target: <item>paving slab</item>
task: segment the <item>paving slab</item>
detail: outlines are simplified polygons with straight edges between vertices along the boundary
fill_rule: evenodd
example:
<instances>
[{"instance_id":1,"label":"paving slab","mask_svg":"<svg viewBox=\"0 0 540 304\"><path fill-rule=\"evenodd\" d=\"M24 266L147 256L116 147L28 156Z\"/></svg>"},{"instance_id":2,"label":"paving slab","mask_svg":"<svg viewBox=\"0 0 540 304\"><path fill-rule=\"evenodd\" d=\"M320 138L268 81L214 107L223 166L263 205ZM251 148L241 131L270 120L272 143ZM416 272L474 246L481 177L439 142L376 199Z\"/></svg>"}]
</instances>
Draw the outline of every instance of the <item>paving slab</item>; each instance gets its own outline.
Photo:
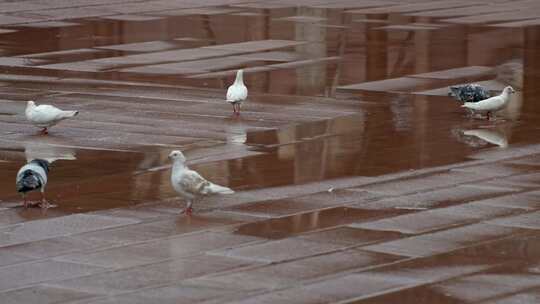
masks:
<instances>
[{"instance_id":1,"label":"paving slab","mask_svg":"<svg viewBox=\"0 0 540 304\"><path fill-rule=\"evenodd\" d=\"M84 214L76 214L74 215L54 218L49 220L33 221L28 223L9 226L4 227L0 230L1 236L0 246L4 247L6 246L31 242L62 236L66 236L78 233L100 230L122 226L125 226L138 223L137 220Z\"/></svg>"},{"instance_id":2,"label":"paving slab","mask_svg":"<svg viewBox=\"0 0 540 304\"><path fill-rule=\"evenodd\" d=\"M412 91L422 89L426 89L434 86L438 86L437 82L433 80L428 79L424 79L409 77L402 77L400 78L390 79L368 82L361 83L357 84L351 84L343 86L338 87L339 90L346 91L373 91L377 92L396 91Z\"/></svg>"},{"instance_id":3,"label":"paving slab","mask_svg":"<svg viewBox=\"0 0 540 304\"><path fill-rule=\"evenodd\" d=\"M483 5L481 4L479 5L453 8L422 11L406 13L407 16L428 17L439 18L476 15L494 13L513 11L518 9L517 7L513 7L508 5Z\"/></svg>"},{"instance_id":4,"label":"paving slab","mask_svg":"<svg viewBox=\"0 0 540 304\"><path fill-rule=\"evenodd\" d=\"M503 195L519 191L519 189L508 187L499 187L495 186L489 187L481 187L482 183L471 185L462 185L449 187L405 195L400 195L393 197L380 199L378 200L358 203L350 206L365 209L388 209L392 208L396 209L421 210L455 204L486 198L503 196Z\"/></svg>"},{"instance_id":5,"label":"paving slab","mask_svg":"<svg viewBox=\"0 0 540 304\"><path fill-rule=\"evenodd\" d=\"M474 244L485 241L489 241L506 237L515 233L519 233L524 231L516 228L482 224L474 224L461 227L453 228L437 232L390 241L364 247L365 250L412 257L425 256L453 251Z\"/></svg>"},{"instance_id":6,"label":"paving slab","mask_svg":"<svg viewBox=\"0 0 540 304\"><path fill-rule=\"evenodd\" d=\"M259 238L230 234L210 232L191 234L184 236L170 238L133 245L122 246L90 253L80 253L64 255L55 259L56 260L117 269L153 263L165 260L174 259L200 254L210 250L214 250L220 248L233 247L238 246L244 243L256 242Z\"/></svg>"},{"instance_id":7,"label":"paving slab","mask_svg":"<svg viewBox=\"0 0 540 304\"><path fill-rule=\"evenodd\" d=\"M478 301L486 299L494 298L500 295L509 294L522 290L528 289L532 287L538 287L537 278L538 280L538 275L532 274L495 274L476 275L440 284L435 286L436 289L450 295L451 297L459 299L463 301Z\"/></svg>"},{"instance_id":8,"label":"paving slab","mask_svg":"<svg viewBox=\"0 0 540 304\"><path fill-rule=\"evenodd\" d=\"M304 281L329 276L341 272L361 271L367 269L376 267L387 264L391 264L397 261L407 259L403 257L383 254L375 254L370 252L354 249L350 249L331 253L292 261L283 263L265 266L251 270L250 272L255 273L261 276L280 277L284 278Z\"/></svg>"},{"instance_id":9,"label":"paving slab","mask_svg":"<svg viewBox=\"0 0 540 304\"><path fill-rule=\"evenodd\" d=\"M123 51L146 52L162 51L170 49L175 48L175 44L165 41L149 41L149 42L131 43L114 45L104 46L97 47L100 49L116 50Z\"/></svg>"},{"instance_id":10,"label":"paving slab","mask_svg":"<svg viewBox=\"0 0 540 304\"><path fill-rule=\"evenodd\" d=\"M71 278L80 277L101 272L106 269L99 267L64 262L52 261L38 261L40 262L27 263L4 267L2 267L2 273L4 274L0 280L0 291L23 287L28 285L45 281L69 279Z\"/></svg>"},{"instance_id":11,"label":"paving slab","mask_svg":"<svg viewBox=\"0 0 540 304\"><path fill-rule=\"evenodd\" d=\"M39 284L32 287L23 288L5 292L1 292L3 302L7 304L28 303L45 303L49 304L66 302L70 301L74 301L91 297L93 297L93 294L70 289L47 286L46 284Z\"/></svg>"},{"instance_id":12,"label":"paving slab","mask_svg":"<svg viewBox=\"0 0 540 304\"><path fill-rule=\"evenodd\" d=\"M127 303L138 303L142 304L158 300L161 303L167 304L192 303L208 301L216 299L220 299L232 293L232 291L221 288L214 288L186 286L179 284L170 284L170 285L151 288L147 288L114 296L104 297L94 297L93 299L83 300L83 302L97 304L116 303L114 304Z\"/></svg>"},{"instance_id":13,"label":"paving slab","mask_svg":"<svg viewBox=\"0 0 540 304\"><path fill-rule=\"evenodd\" d=\"M51 281L50 286L73 289L78 291L92 293L98 295L109 295L137 290L143 287L158 287L162 285L175 283L181 280L200 276L211 273L223 271L250 265L248 262L230 258L214 256L201 256L196 258L184 259L176 260L129 268L124 270L105 272L73 279Z\"/></svg>"},{"instance_id":14,"label":"paving slab","mask_svg":"<svg viewBox=\"0 0 540 304\"><path fill-rule=\"evenodd\" d=\"M222 256L233 257L256 262L282 262L288 260L311 256L334 251L345 248L346 246L335 244L326 244L300 239L286 239L284 240L276 240L258 244L227 250L219 250L212 252L212 254Z\"/></svg>"},{"instance_id":15,"label":"paving slab","mask_svg":"<svg viewBox=\"0 0 540 304\"><path fill-rule=\"evenodd\" d=\"M538 212L532 212L524 214L506 217L495 219L488 221L488 223L504 226L513 227L517 227L531 229L540 229L540 222L537 218Z\"/></svg>"},{"instance_id":16,"label":"paving slab","mask_svg":"<svg viewBox=\"0 0 540 304\"><path fill-rule=\"evenodd\" d=\"M349 10L348 13L361 14L373 14L396 13L403 13L419 11L428 11L448 8L457 7L471 6L475 4L475 2L459 1L448 1L443 3L444 2L424 3L423 2L417 3L409 3L401 5L388 6L379 8L371 8L355 10Z\"/></svg>"},{"instance_id":17,"label":"paving slab","mask_svg":"<svg viewBox=\"0 0 540 304\"><path fill-rule=\"evenodd\" d=\"M369 210L364 210L355 208L339 207L320 210L292 215L239 225L236 229L236 233L275 239L284 238L306 232L327 228L336 227L353 222L369 221L371 220L394 216L397 214L404 213L403 211Z\"/></svg>"},{"instance_id":18,"label":"paving slab","mask_svg":"<svg viewBox=\"0 0 540 304\"><path fill-rule=\"evenodd\" d=\"M342 244L352 246L363 246L372 243L377 243L401 237L402 234L383 231L377 231L362 229L354 227L354 223L347 226L318 231L300 235L300 238L318 242Z\"/></svg>"},{"instance_id":19,"label":"paving slab","mask_svg":"<svg viewBox=\"0 0 540 304\"><path fill-rule=\"evenodd\" d=\"M450 23L463 24L478 24L494 22L515 21L529 19L534 19L538 16L534 14L537 14L538 8L534 9L528 10L521 10L506 12L490 14L481 15L477 16L467 16L454 18L444 19L442 21Z\"/></svg>"}]
</instances>

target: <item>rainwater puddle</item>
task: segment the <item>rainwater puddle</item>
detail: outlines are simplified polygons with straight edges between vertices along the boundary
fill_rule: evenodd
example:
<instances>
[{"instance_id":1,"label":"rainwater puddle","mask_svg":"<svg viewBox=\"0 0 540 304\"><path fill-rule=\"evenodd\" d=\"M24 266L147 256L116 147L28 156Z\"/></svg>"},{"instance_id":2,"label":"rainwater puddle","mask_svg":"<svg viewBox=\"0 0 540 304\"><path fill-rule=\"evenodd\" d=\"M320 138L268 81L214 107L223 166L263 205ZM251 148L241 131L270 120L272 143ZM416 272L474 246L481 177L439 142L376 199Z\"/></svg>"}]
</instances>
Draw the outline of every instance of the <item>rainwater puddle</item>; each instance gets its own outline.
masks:
<instances>
[{"instance_id":1,"label":"rainwater puddle","mask_svg":"<svg viewBox=\"0 0 540 304\"><path fill-rule=\"evenodd\" d=\"M26 149L14 150L0 150L0 156L6 162L0 162L0 167L3 173L0 179L0 196L3 202L13 207L22 202L21 197L15 192L15 177L20 167L24 165L26 161L38 158L52 161L48 176L49 180L46 189L46 197L52 203L59 205L56 211L69 212L79 212L131 205L144 199L154 199L160 196L145 191L132 174L133 171L154 161L154 154L146 155L142 153L134 152L106 151L84 150L68 147L45 145L33 146L29 145ZM38 193L31 193L29 196L31 200L40 198Z\"/></svg>"}]
</instances>

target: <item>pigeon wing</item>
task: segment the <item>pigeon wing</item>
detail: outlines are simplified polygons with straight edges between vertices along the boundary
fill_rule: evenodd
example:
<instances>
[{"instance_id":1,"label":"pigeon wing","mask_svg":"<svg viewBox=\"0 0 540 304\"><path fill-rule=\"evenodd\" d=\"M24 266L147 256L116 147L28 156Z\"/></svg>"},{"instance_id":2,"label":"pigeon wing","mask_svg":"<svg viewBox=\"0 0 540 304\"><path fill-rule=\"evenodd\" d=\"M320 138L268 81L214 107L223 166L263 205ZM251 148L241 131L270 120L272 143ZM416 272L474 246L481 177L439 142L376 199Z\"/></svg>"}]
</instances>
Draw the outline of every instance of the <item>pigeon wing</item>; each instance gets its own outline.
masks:
<instances>
[{"instance_id":1,"label":"pigeon wing","mask_svg":"<svg viewBox=\"0 0 540 304\"><path fill-rule=\"evenodd\" d=\"M205 194L203 190L211 184L199 174L195 171L191 170L187 170L182 176L178 183L182 188L186 192L195 195L200 195Z\"/></svg>"},{"instance_id":2,"label":"pigeon wing","mask_svg":"<svg viewBox=\"0 0 540 304\"><path fill-rule=\"evenodd\" d=\"M227 92L227 96L226 97L228 102L236 102L245 100L247 97L247 88L243 85L232 85L228 88Z\"/></svg>"},{"instance_id":3,"label":"pigeon wing","mask_svg":"<svg viewBox=\"0 0 540 304\"><path fill-rule=\"evenodd\" d=\"M63 115L63 111L53 106L49 105L40 105L33 109L32 114L32 120L38 122L48 122L57 120L61 119Z\"/></svg>"}]
</instances>

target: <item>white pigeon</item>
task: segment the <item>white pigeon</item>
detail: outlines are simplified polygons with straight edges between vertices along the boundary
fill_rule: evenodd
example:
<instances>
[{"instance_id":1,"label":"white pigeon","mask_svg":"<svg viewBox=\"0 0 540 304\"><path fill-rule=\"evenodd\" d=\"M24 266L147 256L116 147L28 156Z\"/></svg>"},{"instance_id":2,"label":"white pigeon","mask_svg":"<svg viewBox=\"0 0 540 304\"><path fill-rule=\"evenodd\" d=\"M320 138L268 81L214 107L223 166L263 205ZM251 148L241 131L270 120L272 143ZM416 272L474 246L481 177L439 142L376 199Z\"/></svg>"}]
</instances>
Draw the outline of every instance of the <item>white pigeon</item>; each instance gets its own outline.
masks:
<instances>
[{"instance_id":1,"label":"white pigeon","mask_svg":"<svg viewBox=\"0 0 540 304\"><path fill-rule=\"evenodd\" d=\"M52 127L61 121L78 115L79 111L64 111L55 107L51 105L36 105L34 101L28 101L25 113L27 120L38 127L42 128L42 134L48 134L48 128Z\"/></svg>"},{"instance_id":2,"label":"white pigeon","mask_svg":"<svg viewBox=\"0 0 540 304\"><path fill-rule=\"evenodd\" d=\"M510 86L505 87L500 95L492 97L476 102L465 102L462 106L470 109L474 111L487 112L487 119L489 120L491 113L504 109L509 103L510 99L510 95L516 91Z\"/></svg>"},{"instance_id":3,"label":"white pigeon","mask_svg":"<svg viewBox=\"0 0 540 304\"><path fill-rule=\"evenodd\" d=\"M36 190L40 190L41 194L41 206L44 208L48 207L49 205L44 196L45 188L47 181L47 174L49 171L49 164L46 160L40 159L34 159L22 167L20 169L17 174L16 181L16 187L18 192L22 194L24 201L24 207L27 209L28 205L26 197L27 192Z\"/></svg>"},{"instance_id":4,"label":"white pigeon","mask_svg":"<svg viewBox=\"0 0 540 304\"><path fill-rule=\"evenodd\" d=\"M243 70L239 69L237 72L235 81L232 85L228 87L226 98L226 101L232 104L233 108L233 113L239 115L240 113L240 107L242 102L245 101L248 95L248 91L243 81Z\"/></svg>"},{"instance_id":5,"label":"white pigeon","mask_svg":"<svg viewBox=\"0 0 540 304\"><path fill-rule=\"evenodd\" d=\"M187 200L187 207L181 212L189 215L193 212L192 205L194 201L201 197L214 194L231 194L235 192L232 189L214 184L208 181L195 171L189 169L186 164L186 160L182 152L176 150L169 153L169 158L173 160L173 165L171 175L171 182L173 187L183 198Z\"/></svg>"}]
</instances>

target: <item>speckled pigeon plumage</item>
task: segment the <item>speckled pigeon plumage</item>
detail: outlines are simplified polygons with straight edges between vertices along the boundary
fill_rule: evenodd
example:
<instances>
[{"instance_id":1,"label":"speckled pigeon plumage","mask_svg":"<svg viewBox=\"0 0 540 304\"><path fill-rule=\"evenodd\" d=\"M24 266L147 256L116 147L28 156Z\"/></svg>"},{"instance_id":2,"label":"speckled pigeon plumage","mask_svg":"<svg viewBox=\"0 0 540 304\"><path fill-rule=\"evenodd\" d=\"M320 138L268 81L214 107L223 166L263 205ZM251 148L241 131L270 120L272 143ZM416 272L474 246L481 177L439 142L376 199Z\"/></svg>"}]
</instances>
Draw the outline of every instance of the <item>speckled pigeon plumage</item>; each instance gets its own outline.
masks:
<instances>
[{"instance_id":1,"label":"speckled pigeon plumage","mask_svg":"<svg viewBox=\"0 0 540 304\"><path fill-rule=\"evenodd\" d=\"M465 102L476 102L492 97L488 90L481 86L477 84L468 84L461 86L451 86L450 89L449 95L464 103Z\"/></svg>"}]
</instances>

